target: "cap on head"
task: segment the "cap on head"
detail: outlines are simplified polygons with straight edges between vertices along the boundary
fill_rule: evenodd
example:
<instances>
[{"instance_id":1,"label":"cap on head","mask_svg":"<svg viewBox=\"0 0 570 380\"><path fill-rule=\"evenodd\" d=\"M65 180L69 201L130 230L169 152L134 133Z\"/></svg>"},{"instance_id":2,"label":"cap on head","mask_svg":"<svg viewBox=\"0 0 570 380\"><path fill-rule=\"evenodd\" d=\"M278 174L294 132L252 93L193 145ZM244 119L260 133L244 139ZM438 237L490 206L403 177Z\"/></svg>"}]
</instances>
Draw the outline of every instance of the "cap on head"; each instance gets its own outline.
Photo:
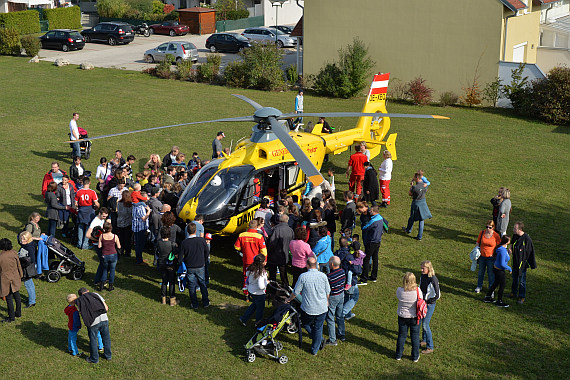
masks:
<instances>
[{"instance_id":1,"label":"cap on head","mask_svg":"<svg viewBox=\"0 0 570 380\"><path fill-rule=\"evenodd\" d=\"M220 136L225 137L225 135L223 131L219 131L217 134L217 136Z\"/></svg>"}]
</instances>

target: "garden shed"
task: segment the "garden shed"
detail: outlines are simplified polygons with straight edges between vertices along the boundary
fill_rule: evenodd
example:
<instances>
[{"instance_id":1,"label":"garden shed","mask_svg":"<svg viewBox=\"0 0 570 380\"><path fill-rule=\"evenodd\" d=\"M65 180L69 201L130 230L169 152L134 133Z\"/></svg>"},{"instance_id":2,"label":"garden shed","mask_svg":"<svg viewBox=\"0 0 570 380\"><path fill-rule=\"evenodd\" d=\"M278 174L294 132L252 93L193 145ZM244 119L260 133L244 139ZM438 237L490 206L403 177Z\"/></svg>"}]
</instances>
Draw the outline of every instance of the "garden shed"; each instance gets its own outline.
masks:
<instances>
[{"instance_id":1,"label":"garden shed","mask_svg":"<svg viewBox=\"0 0 570 380\"><path fill-rule=\"evenodd\" d=\"M181 24L189 25L190 33L198 35L216 33L216 10L214 9L199 7L192 7L194 8L179 9L179 20Z\"/></svg>"}]
</instances>

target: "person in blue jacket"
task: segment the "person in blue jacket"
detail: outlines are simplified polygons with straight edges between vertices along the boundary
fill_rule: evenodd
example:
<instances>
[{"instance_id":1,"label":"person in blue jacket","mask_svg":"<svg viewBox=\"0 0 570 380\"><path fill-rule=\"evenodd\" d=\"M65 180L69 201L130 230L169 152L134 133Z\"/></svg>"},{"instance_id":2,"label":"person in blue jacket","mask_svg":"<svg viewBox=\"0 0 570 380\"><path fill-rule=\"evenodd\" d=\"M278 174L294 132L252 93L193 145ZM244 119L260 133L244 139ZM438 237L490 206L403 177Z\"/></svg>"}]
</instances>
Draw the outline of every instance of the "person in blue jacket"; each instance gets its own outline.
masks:
<instances>
[{"instance_id":1,"label":"person in blue jacket","mask_svg":"<svg viewBox=\"0 0 570 380\"><path fill-rule=\"evenodd\" d=\"M317 243L312 250L316 257L319 266L319 270L326 273L330 273L329 260L333 255L331 238L328 234L328 229L324 226L319 226L318 231L320 237Z\"/></svg>"},{"instance_id":2,"label":"person in blue jacket","mask_svg":"<svg viewBox=\"0 0 570 380\"><path fill-rule=\"evenodd\" d=\"M374 282L376 282L378 273L378 254L385 225L387 226L388 222L379 214L379 206L373 205L369 210L370 219L362 227L362 236L366 254L368 257L363 264L362 273L360 277L361 284L366 285L369 279ZM372 269L370 273L370 258L372 261Z\"/></svg>"},{"instance_id":3,"label":"person in blue jacket","mask_svg":"<svg viewBox=\"0 0 570 380\"><path fill-rule=\"evenodd\" d=\"M499 287L498 298L495 304L500 307L509 307L509 305L503 302L503 294L506 282L505 275L505 269L512 273L512 268L507 264L510 258L507 249L507 247L511 240L510 236L504 235L501 239L500 246L495 250L496 258L493 269L495 277L494 283L489 289L483 302L490 303L494 301L492 295L496 288Z\"/></svg>"}]
</instances>

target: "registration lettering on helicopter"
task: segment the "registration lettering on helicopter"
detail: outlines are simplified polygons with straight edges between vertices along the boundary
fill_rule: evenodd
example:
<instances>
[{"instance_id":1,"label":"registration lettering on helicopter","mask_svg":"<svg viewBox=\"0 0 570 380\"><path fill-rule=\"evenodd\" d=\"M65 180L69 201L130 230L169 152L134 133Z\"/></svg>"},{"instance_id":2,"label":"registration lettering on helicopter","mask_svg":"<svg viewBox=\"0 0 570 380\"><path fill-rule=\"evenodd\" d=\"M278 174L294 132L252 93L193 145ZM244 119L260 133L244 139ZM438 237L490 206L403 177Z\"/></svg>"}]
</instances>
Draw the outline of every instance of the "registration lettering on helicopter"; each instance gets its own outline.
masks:
<instances>
[{"instance_id":1,"label":"registration lettering on helicopter","mask_svg":"<svg viewBox=\"0 0 570 380\"><path fill-rule=\"evenodd\" d=\"M249 223L249 221L253 220L255 214L255 210L248 212L238 217L237 221L237 225L240 226L243 224L245 224Z\"/></svg>"},{"instance_id":2,"label":"registration lettering on helicopter","mask_svg":"<svg viewBox=\"0 0 570 380\"><path fill-rule=\"evenodd\" d=\"M275 157L281 156L286 154L289 153L288 149L286 148L282 148L272 151L271 154L274 158Z\"/></svg>"},{"instance_id":3,"label":"registration lettering on helicopter","mask_svg":"<svg viewBox=\"0 0 570 380\"><path fill-rule=\"evenodd\" d=\"M386 96L389 79L389 73L387 74L378 74L374 75L374 78L370 89L368 101L371 102L384 101L386 100Z\"/></svg>"},{"instance_id":4,"label":"registration lettering on helicopter","mask_svg":"<svg viewBox=\"0 0 570 380\"><path fill-rule=\"evenodd\" d=\"M314 148L307 148L307 152L310 154L315 152L317 151L317 147L312 147Z\"/></svg>"}]
</instances>

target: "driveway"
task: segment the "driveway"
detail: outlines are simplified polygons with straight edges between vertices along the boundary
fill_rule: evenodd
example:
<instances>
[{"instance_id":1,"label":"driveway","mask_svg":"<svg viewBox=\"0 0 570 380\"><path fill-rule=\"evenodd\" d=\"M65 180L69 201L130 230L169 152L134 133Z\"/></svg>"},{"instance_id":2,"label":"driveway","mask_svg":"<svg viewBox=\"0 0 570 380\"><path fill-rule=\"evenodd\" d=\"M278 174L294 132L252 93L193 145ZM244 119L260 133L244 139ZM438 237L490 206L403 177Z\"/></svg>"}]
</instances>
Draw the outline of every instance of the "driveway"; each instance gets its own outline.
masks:
<instances>
[{"instance_id":1,"label":"driveway","mask_svg":"<svg viewBox=\"0 0 570 380\"><path fill-rule=\"evenodd\" d=\"M134 41L127 45L121 45L111 46L104 43L93 42L86 44L83 50L77 51L64 52L57 50L40 49L39 56L41 60L54 62L57 58L63 58L68 60L72 64L78 65L85 62L92 63L95 67L114 68L127 70L140 71L146 68L155 66L155 64L149 64L144 61L143 56L145 51L157 47L159 44L170 41L186 41L191 42L198 48L199 54L199 63L206 63L206 54L210 52L205 47L206 39L211 35L190 35L173 37L162 35L153 35L146 37L137 34ZM296 48L283 48L284 56L284 67L291 65L296 63ZM222 69L228 63L240 58L238 54L226 53L220 53L222 57ZM234 31L240 33L244 30Z\"/></svg>"}]
</instances>

